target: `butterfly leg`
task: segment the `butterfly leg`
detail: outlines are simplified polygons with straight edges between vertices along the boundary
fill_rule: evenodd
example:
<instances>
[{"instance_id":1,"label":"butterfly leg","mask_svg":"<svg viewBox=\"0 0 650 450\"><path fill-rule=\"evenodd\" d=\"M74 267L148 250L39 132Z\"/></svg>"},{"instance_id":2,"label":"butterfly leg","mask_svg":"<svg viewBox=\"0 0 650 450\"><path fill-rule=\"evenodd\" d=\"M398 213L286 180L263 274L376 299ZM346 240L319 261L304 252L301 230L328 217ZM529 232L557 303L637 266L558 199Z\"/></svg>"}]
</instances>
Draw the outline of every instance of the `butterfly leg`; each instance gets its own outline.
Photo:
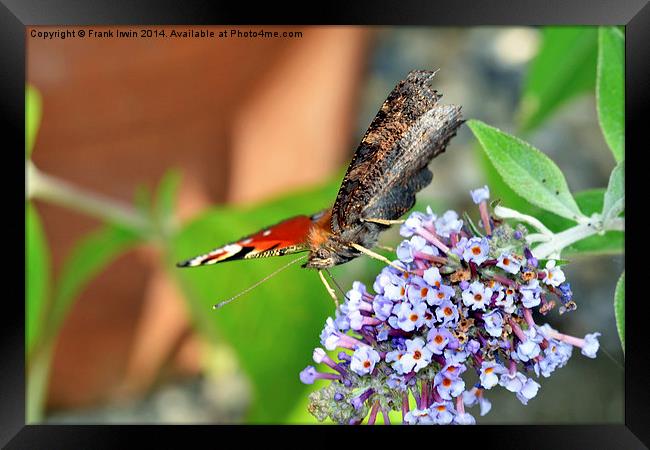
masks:
<instances>
[{"instance_id":1,"label":"butterfly leg","mask_svg":"<svg viewBox=\"0 0 650 450\"><path fill-rule=\"evenodd\" d=\"M395 264L382 255L374 252L358 244L354 243L350 243L350 246L355 249L362 253L366 254L366 255L383 262L405 273L409 273L407 270Z\"/></svg>"},{"instance_id":2,"label":"butterfly leg","mask_svg":"<svg viewBox=\"0 0 650 450\"><path fill-rule=\"evenodd\" d=\"M396 224L402 224L406 221L404 220L390 220L386 219L370 218L361 218L360 220L363 222L370 222L388 226Z\"/></svg>"},{"instance_id":3,"label":"butterfly leg","mask_svg":"<svg viewBox=\"0 0 650 450\"><path fill-rule=\"evenodd\" d=\"M395 248L389 246L377 245L376 246L377 248L388 251L393 252L395 251Z\"/></svg>"},{"instance_id":4,"label":"butterfly leg","mask_svg":"<svg viewBox=\"0 0 650 450\"><path fill-rule=\"evenodd\" d=\"M331 297L335 303L337 309L339 308L339 304L338 299L334 290L329 284L323 274L323 270L318 270L318 274L328 293Z\"/></svg>"}]
</instances>

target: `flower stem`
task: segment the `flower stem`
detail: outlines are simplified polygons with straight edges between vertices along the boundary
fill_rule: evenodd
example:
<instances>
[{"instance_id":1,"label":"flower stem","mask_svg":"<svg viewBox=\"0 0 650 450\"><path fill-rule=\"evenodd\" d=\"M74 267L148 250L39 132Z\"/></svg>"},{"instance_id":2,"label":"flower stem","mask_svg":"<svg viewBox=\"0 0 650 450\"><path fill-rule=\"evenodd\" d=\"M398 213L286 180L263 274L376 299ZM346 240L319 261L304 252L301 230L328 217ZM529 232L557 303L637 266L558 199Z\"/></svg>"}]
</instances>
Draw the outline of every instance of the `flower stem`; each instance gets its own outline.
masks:
<instances>
[{"instance_id":1,"label":"flower stem","mask_svg":"<svg viewBox=\"0 0 650 450\"><path fill-rule=\"evenodd\" d=\"M432 233L428 230L422 227L419 227L416 232L427 241L435 246L447 255L451 250L443 243L439 240L437 236Z\"/></svg>"},{"instance_id":2,"label":"flower stem","mask_svg":"<svg viewBox=\"0 0 650 450\"><path fill-rule=\"evenodd\" d=\"M549 332L550 337L574 346L581 348L585 346L585 340L580 338L560 333L553 330L553 331Z\"/></svg>"},{"instance_id":3,"label":"flower stem","mask_svg":"<svg viewBox=\"0 0 650 450\"><path fill-rule=\"evenodd\" d=\"M375 423L377 414L378 414L379 408L380 407L379 400L376 400L373 404L372 409L371 407L370 415L368 419L368 425L372 425Z\"/></svg>"},{"instance_id":4,"label":"flower stem","mask_svg":"<svg viewBox=\"0 0 650 450\"><path fill-rule=\"evenodd\" d=\"M605 229L607 230L624 232L625 230L625 221L624 219L619 217L620 218L615 218L608 221L605 225Z\"/></svg>"},{"instance_id":5,"label":"flower stem","mask_svg":"<svg viewBox=\"0 0 650 450\"><path fill-rule=\"evenodd\" d=\"M27 199L36 198L76 210L98 218L107 222L118 224L142 232L148 229L149 221L144 215L130 206L105 196L84 190L65 181L41 172L31 161L26 161Z\"/></svg>"},{"instance_id":6,"label":"flower stem","mask_svg":"<svg viewBox=\"0 0 650 450\"><path fill-rule=\"evenodd\" d=\"M537 219L534 217L524 214L512 209L497 205L494 209L494 214L498 217L504 219L514 219L523 222L527 223L537 229L541 234L549 236L553 235L552 231L550 230Z\"/></svg>"},{"instance_id":7,"label":"flower stem","mask_svg":"<svg viewBox=\"0 0 650 450\"><path fill-rule=\"evenodd\" d=\"M549 240L539 245L532 250L533 255L538 259L544 259L555 253L560 253L563 249L576 242L591 236L597 234L602 230L589 224L580 224L556 234Z\"/></svg>"},{"instance_id":8,"label":"flower stem","mask_svg":"<svg viewBox=\"0 0 650 450\"><path fill-rule=\"evenodd\" d=\"M402 398L402 418L404 422L406 415L409 411L409 404L408 391L407 391L403 393Z\"/></svg>"},{"instance_id":9,"label":"flower stem","mask_svg":"<svg viewBox=\"0 0 650 450\"><path fill-rule=\"evenodd\" d=\"M480 202L479 208L481 219L483 223L483 226L485 230L487 235L489 236L493 233L492 232L490 224L489 212L488 211L487 203L485 200Z\"/></svg>"}]
</instances>

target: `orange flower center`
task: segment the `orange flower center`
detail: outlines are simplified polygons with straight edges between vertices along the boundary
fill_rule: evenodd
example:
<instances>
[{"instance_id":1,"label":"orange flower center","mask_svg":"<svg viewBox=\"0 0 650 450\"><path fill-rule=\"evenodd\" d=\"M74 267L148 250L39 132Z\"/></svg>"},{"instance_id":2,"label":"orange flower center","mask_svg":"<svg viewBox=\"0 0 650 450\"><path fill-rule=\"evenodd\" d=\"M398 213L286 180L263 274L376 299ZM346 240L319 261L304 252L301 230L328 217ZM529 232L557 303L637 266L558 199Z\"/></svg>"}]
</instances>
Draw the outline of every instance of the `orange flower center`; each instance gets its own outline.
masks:
<instances>
[{"instance_id":1,"label":"orange flower center","mask_svg":"<svg viewBox=\"0 0 650 450\"><path fill-rule=\"evenodd\" d=\"M485 373L488 374L492 373L494 370L494 368L493 367L489 367L485 369Z\"/></svg>"},{"instance_id":2,"label":"orange flower center","mask_svg":"<svg viewBox=\"0 0 650 450\"><path fill-rule=\"evenodd\" d=\"M474 300L477 301L481 301L483 297L482 296L482 295L477 293L477 294L474 295Z\"/></svg>"},{"instance_id":3,"label":"orange flower center","mask_svg":"<svg viewBox=\"0 0 650 450\"><path fill-rule=\"evenodd\" d=\"M481 248L479 246L475 246L474 248L473 246L471 250L474 255L479 255L481 252Z\"/></svg>"},{"instance_id":4,"label":"orange flower center","mask_svg":"<svg viewBox=\"0 0 650 450\"><path fill-rule=\"evenodd\" d=\"M409 317L412 322L416 322L418 319L420 317L416 314L411 314Z\"/></svg>"},{"instance_id":5,"label":"orange flower center","mask_svg":"<svg viewBox=\"0 0 650 450\"><path fill-rule=\"evenodd\" d=\"M506 266L510 264L510 262L509 258L504 258L502 263L504 264L502 265L506 265Z\"/></svg>"},{"instance_id":6,"label":"orange flower center","mask_svg":"<svg viewBox=\"0 0 650 450\"><path fill-rule=\"evenodd\" d=\"M421 352L416 350L414 353L413 357L415 360L419 360L420 359L422 355Z\"/></svg>"},{"instance_id":7,"label":"orange flower center","mask_svg":"<svg viewBox=\"0 0 650 450\"><path fill-rule=\"evenodd\" d=\"M444 310L444 314L447 316L451 316L452 314L452 309L449 307L445 307Z\"/></svg>"},{"instance_id":8,"label":"orange flower center","mask_svg":"<svg viewBox=\"0 0 650 450\"><path fill-rule=\"evenodd\" d=\"M436 335L436 338L435 336L434 341L438 344L442 343L444 339L441 335Z\"/></svg>"},{"instance_id":9,"label":"orange flower center","mask_svg":"<svg viewBox=\"0 0 650 450\"><path fill-rule=\"evenodd\" d=\"M426 297L428 293L428 289L429 288L425 287L423 289L422 287L420 294L421 292L421 297Z\"/></svg>"},{"instance_id":10,"label":"orange flower center","mask_svg":"<svg viewBox=\"0 0 650 450\"><path fill-rule=\"evenodd\" d=\"M370 361L366 360L363 364L364 368L369 368L371 365Z\"/></svg>"}]
</instances>

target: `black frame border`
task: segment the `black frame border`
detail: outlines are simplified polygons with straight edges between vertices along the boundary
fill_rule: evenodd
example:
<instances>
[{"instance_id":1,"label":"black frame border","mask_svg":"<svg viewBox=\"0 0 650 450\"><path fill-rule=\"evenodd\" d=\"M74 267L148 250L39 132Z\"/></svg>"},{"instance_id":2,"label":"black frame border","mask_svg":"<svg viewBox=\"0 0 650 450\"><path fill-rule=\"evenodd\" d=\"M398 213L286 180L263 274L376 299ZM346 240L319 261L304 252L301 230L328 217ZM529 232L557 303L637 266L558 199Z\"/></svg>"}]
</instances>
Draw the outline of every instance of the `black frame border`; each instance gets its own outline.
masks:
<instances>
[{"instance_id":1,"label":"black frame border","mask_svg":"<svg viewBox=\"0 0 650 450\"><path fill-rule=\"evenodd\" d=\"M252 7L245 3L218 4L202 1L141 0L128 2L67 0L54 3L43 0L0 0L0 43L2 47L1 122L7 125L9 143L5 153L10 161L11 170L4 170L13 190L4 200L8 213L4 222L13 245L9 266L17 271L26 257L17 237L24 236L25 224L23 203L24 161L16 147L24 147L24 91L26 71L26 27L37 25L142 24L289 24L467 26L492 25L626 25L626 147L633 160L640 159L650 96L650 78L647 63L650 59L650 7L647 0L618 1L614 0L519 0L515 2L504 0L457 0L451 3L404 0L400 2L361 0L350 2L339 0L311 5L312 15L305 8L306 3L292 7L269 2ZM505 448L608 448L648 448L650 441L650 404L648 339L643 333L647 324L642 309L643 297L635 298L629 292L640 293L643 267L632 259L644 255L632 247L641 231L642 212L635 208L627 208L626 261L628 302L626 306L625 425L591 425L436 427L436 437L444 434L458 444ZM0 444L9 448L107 448L139 446L166 448L185 445L198 439L216 446L225 431L247 431L239 426L131 426L127 425L87 426L25 425L24 305L19 299L24 297L24 283L20 289L10 289L3 306L4 323L0 330L0 352L2 364L0 374ZM286 431L305 433L306 442L313 443L317 434L325 432L330 441L334 430L344 434L344 440L359 434L362 439L369 433L418 433L429 427L323 427L253 426L256 432L270 435L277 434L279 444L287 442ZM633 205L643 201L642 181L647 178L643 164L627 164L626 189L627 203ZM240 445L250 439L241 433ZM255 440L263 435L249 434Z\"/></svg>"}]
</instances>

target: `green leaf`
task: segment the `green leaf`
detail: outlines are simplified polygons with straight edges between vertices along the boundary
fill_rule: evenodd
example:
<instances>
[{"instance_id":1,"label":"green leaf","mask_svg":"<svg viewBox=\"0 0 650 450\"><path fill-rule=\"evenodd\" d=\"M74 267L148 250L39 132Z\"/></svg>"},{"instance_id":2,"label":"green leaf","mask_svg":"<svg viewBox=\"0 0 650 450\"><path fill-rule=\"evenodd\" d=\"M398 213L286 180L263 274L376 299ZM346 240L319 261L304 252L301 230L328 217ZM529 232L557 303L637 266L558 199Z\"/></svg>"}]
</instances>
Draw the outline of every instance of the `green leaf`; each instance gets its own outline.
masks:
<instances>
[{"instance_id":1,"label":"green leaf","mask_svg":"<svg viewBox=\"0 0 650 450\"><path fill-rule=\"evenodd\" d=\"M181 180L181 176L179 172L175 170L169 170L164 175L158 186L154 211L155 222L161 227L164 235L168 234L174 222L174 212L177 193Z\"/></svg>"},{"instance_id":2,"label":"green leaf","mask_svg":"<svg viewBox=\"0 0 650 450\"><path fill-rule=\"evenodd\" d=\"M598 35L598 57L596 95L599 121L606 141L618 163L624 159L624 148L625 144L624 131L625 118L624 113L624 43L625 37L623 32L618 27L600 27Z\"/></svg>"},{"instance_id":3,"label":"green leaf","mask_svg":"<svg viewBox=\"0 0 650 450\"><path fill-rule=\"evenodd\" d=\"M334 314L334 305L325 290L316 272L300 268L298 263L234 302L216 311L211 308L213 304L237 294L300 255L290 255L282 258L254 259L187 269L173 268L187 297L193 321L204 335L215 342L225 341L234 349L254 388L254 399L249 416L250 422L265 423L277 423L285 421L297 403L307 395L305 386L299 381L299 372L310 363L313 348L319 345L318 338L327 316ZM221 207L210 210L183 227L171 241L171 263L183 260L239 238L294 215L314 213L333 204L341 178L337 177L335 181L326 186L287 196L262 204L243 208Z\"/></svg>"},{"instance_id":4,"label":"green leaf","mask_svg":"<svg viewBox=\"0 0 650 450\"><path fill-rule=\"evenodd\" d=\"M25 107L25 145L26 157L29 158L33 149L34 144L38 129L39 129L42 111L42 100L40 94L37 89L30 85L26 87Z\"/></svg>"},{"instance_id":5,"label":"green leaf","mask_svg":"<svg viewBox=\"0 0 650 450\"><path fill-rule=\"evenodd\" d=\"M601 235L595 235L577 242L564 249L562 253L564 257L576 256L612 254L621 254L624 250L624 232L618 231L609 231ZM595 213L599 213L603 208L605 189L594 189L579 192L575 194L576 201L580 208L588 217ZM553 232L560 232L574 225L571 221L548 212L543 211L535 216Z\"/></svg>"},{"instance_id":6,"label":"green leaf","mask_svg":"<svg viewBox=\"0 0 650 450\"><path fill-rule=\"evenodd\" d=\"M624 251L624 243L625 233L621 231L608 231L601 235L595 235L572 244L563 251L563 255L568 257L574 255L586 256L587 255L607 255L622 254ZM603 207L604 197L604 189L594 189L578 192L575 196L577 202L581 210L588 216L601 211ZM567 225L560 229L568 229ZM550 228L554 231L560 231L553 228Z\"/></svg>"},{"instance_id":7,"label":"green leaf","mask_svg":"<svg viewBox=\"0 0 650 450\"><path fill-rule=\"evenodd\" d=\"M487 155L483 150L481 145L477 144L475 153L479 164L482 168L486 183L489 187L491 196L494 200L499 200L501 205L514 209L522 213L531 215L537 217L543 210L531 204L511 189L504 181Z\"/></svg>"},{"instance_id":8,"label":"green leaf","mask_svg":"<svg viewBox=\"0 0 650 450\"><path fill-rule=\"evenodd\" d=\"M519 126L524 131L529 131L537 127L557 109L573 97L592 90L595 85L595 81L597 54L597 31L595 27L562 27L545 27L542 32L542 42L539 52L531 63L525 81L519 113Z\"/></svg>"},{"instance_id":9,"label":"green leaf","mask_svg":"<svg viewBox=\"0 0 650 450\"><path fill-rule=\"evenodd\" d=\"M477 236L484 237L484 235L479 229L473 221L467 212L465 211L462 216L463 216L463 219L470 229L473 234Z\"/></svg>"},{"instance_id":10,"label":"green leaf","mask_svg":"<svg viewBox=\"0 0 650 450\"><path fill-rule=\"evenodd\" d=\"M63 322L74 301L89 282L118 256L134 245L140 239L134 232L114 225L107 225L87 235L75 244L63 267L57 283L51 311L50 323L48 327L50 333L55 334Z\"/></svg>"},{"instance_id":11,"label":"green leaf","mask_svg":"<svg viewBox=\"0 0 650 450\"><path fill-rule=\"evenodd\" d=\"M147 217L153 216L153 206L152 193L150 189L144 184L138 184L135 188L134 193L133 200L134 208L142 214Z\"/></svg>"},{"instance_id":12,"label":"green leaf","mask_svg":"<svg viewBox=\"0 0 650 450\"><path fill-rule=\"evenodd\" d=\"M169 170L164 175L158 186L158 189L156 199L156 211L159 218L169 218L173 212L175 206L176 196L181 179L181 176L179 172L175 170Z\"/></svg>"},{"instance_id":13,"label":"green leaf","mask_svg":"<svg viewBox=\"0 0 650 450\"><path fill-rule=\"evenodd\" d=\"M526 142L477 120L471 120L466 123L477 138L483 149L504 181L512 190L532 204L541 208L552 212L560 216L575 220L583 215L570 192L564 176L558 167L549 157Z\"/></svg>"},{"instance_id":14,"label":"green leaf","mask_svg":"<svg viewBox=\"0 0 650 450\"><path fill-rule=\"evenodd\" d=\"M613 255L622 254L624 251L624 233L619 231L609 231L602 235L595 235L575 243L564 249L561 255L568 257L576 256Z\"/></svg>"},{"instance_id":15,"label":"green leaf","mask_svg":"<svg viewBox=\"0 0 650 450\"><path fill-rule=\"evenodd\" d=\"M617 283L615 292L614 307L615 316L618 333L620 338L623 349L625 352L625 272L623 272Z\"/></svg>"},{"instance_id":16,"label":"green leaf","mask_svg":"<svg viewBox=\"0 0 650 450\"><path fill-rule=\"evenodd\" d=\"M27 203L26 218L26 338L28 354L31 354L32 347L42 333L45 310L49 293L50 269L50 256L48 246L37 210L31 203Z\"/></svg>"},{"instance_id":17,"label":"green leaf","mask_svg":"<svg viewBox=\"0 0 650 450\"><path fill-rule=\"evenodd\" d=\"M604 196L604 201L602 213L604 220L616 217L624 210L625 204L624 175L625 177L625 161L623 160L614 168L610 176L607 190Z\"/></svg>"}]
</instances>

